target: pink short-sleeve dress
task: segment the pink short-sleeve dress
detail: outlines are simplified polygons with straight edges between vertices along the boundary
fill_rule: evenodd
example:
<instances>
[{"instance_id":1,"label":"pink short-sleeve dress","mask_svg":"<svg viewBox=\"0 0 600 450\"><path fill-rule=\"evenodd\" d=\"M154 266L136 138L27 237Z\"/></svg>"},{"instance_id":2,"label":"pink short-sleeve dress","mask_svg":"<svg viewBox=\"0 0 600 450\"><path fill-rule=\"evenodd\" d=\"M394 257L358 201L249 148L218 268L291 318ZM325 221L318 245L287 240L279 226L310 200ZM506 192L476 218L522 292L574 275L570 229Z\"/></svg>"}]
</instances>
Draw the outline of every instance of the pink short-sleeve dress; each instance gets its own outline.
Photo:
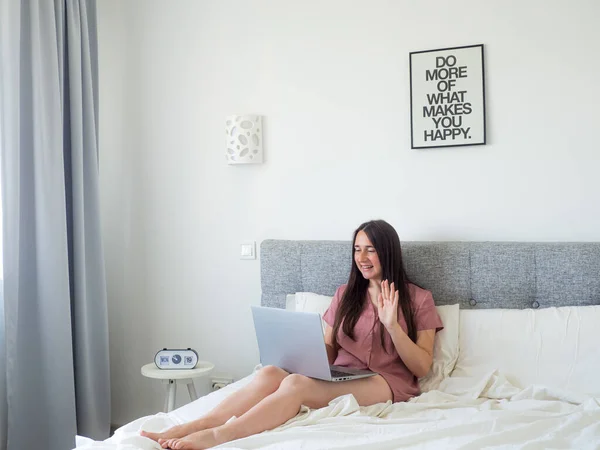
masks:
<instances>
[{"instance_id":1,"label":"pink short-sleeve dress","mask_svg":"<svg viewBox=\"0 0 600 450\"><path fill-rule=\"evenodd\" d=\"M378 373L386 380L393 394L393 402L405 401L420 393L417 377L407 368L395 349L389 353L382 347L380 340L380 323L377 312L368 297L364 303L364 308L354 330L354 340L344 334L340 326L337 338L340 347L334 365L350 367L361 369L368 369ZM431 292L421 288L413 284L409 284L409 292L413 305L413 310L417 331L432 329L439 331L444 327L435 307ZM347 285L342 285L337 290L329 308L322 318L333 328L337 309ZM400 307L398 309L398 321L404 331L407 332L407 325ZM394 349L390 334L384 331L384 340L387 349Z\"/></svg>"}]
</instances>

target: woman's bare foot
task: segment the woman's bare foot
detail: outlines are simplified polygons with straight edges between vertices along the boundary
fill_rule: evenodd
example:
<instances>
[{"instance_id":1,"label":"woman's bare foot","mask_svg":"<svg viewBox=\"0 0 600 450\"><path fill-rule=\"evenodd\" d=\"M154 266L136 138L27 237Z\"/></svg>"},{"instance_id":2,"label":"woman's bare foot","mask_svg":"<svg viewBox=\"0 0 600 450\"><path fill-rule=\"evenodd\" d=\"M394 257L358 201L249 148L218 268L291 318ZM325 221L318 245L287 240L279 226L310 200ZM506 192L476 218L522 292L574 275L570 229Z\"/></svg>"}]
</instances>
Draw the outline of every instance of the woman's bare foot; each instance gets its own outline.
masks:
<instances>
[{"instance_id":1,"label":"woman's bare foot","mask_svg":"<svg viewBox=\"0 0 600 450\"><path fill-rule=\"evenodd\" d=\"M161 444L160 440L161 441L177 438L182 438L188 435L199 431L203 429L202 424L195 422L199 422L196 421L172 427L165 431L160 433L156 433L148 432L141 430L140 435L151 439Z\"/></svg>"},{"instance_id":2,"label":"woman's bare foot","mask_svg":"<svg viewBox=\"0 0 600 450\"><path fill-rule=\"evenodd\" d=\"M166 440L163 445L162 443L163 448L167 448L175 450L204 450L221 444L233 440L233 437L228 437L224 430L219 429L223 427L218 427L197 432L189 435L183 438Z\"/></svg>"}]
</instances>

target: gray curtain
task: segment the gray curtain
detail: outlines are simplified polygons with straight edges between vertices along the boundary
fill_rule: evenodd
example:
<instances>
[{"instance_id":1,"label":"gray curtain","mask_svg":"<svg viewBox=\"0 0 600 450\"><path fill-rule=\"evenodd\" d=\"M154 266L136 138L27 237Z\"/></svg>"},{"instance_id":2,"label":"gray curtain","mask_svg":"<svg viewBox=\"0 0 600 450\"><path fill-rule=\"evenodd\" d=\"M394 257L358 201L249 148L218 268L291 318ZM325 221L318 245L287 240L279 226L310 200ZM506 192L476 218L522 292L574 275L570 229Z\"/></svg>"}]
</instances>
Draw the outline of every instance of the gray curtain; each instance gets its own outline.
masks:
<instances>
[{"instance_id":1,"label":"gray curtain","mask_svg":"<svg viewBox=\"0 0 600 450\"><path fill-rule=\"evenodd\" d=\"M98 175L98 90L96 9L95 0L0 0L0 138L4 252L4 294L1 307L0 336L0 424L0 447L11 450L48 449L64 450L75 447L75 433L100 440L109 436L110 400L107 313L104 262L100 234Z\"/></svg>"}]
</instances>

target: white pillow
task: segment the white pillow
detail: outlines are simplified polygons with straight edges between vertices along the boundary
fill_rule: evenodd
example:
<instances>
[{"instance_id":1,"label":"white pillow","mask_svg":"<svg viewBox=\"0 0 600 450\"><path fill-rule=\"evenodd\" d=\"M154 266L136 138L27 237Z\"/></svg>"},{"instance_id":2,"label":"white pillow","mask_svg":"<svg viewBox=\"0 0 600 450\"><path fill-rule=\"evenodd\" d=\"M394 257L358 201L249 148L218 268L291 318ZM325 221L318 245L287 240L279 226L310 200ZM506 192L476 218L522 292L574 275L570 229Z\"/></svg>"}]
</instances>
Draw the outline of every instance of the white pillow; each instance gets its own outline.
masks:
<instances>
[{"instance_id":1,"label":"white pillow","mask_svg":"<svg viewBox=\"0 0 600 450\"><path fill-rule=\"evenodd\" d=\"M434 355L432 365L429 372L426 376L419 379L420 388L422 392L426 392L437 389L444 378L448 377L453 370L459 354L459 304L445 305L435 306L445 328L436 334L434 344Z\"/></svg>"},{"instance_id":2,"label":"white pillow","mask_svg":"<svg viewBox=\"0 0 600 450\"><path fill-rule=\"evenodd\" d=\"M487 310L464 310L460 312L459 357L451 377L479 376L497 369L515 386L522 388L535 384L600 397L600 345L600 306L580 306L555 308L516 310L505 309Z\"/></svg>"},{"instance_id":3,"label":"white pillow","mask_svg":"<svg viewBox=\"0 0 600 450\"><path fill-rule=\"evenodd\" d=\"M287 294L286 297L286 306L285 308L286 310L295 311L295 294Z\"/></svg>"},{"instance_id":4,"label":"white pillow","mask_svg":"<svg viewBox=\"0 0 600 450\"><path fill-rule=\"evenodd\" d=\"M306 292L297 292L294 297L293 302L293 310L304 312L315 312L320 313L323 331L325 331L326 323L323 319L323 316L329 307L334 296L327 296Z\"/></svg>"}]
</instances>

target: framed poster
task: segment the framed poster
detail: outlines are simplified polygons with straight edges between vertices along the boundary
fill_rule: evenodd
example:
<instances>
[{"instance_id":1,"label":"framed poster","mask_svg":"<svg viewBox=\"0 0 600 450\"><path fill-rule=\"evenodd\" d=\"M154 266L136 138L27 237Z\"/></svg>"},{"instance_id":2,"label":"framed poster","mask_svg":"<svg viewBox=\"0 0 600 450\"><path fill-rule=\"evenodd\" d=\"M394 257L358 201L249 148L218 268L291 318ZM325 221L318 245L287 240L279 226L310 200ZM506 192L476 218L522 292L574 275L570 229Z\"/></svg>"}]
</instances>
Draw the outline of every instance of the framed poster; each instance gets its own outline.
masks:
<instances>
[{"instance_id":1,"label":"framed poster","mask_svg":"<svg viewBox=\"0 0 600 450\"><path fill-rule=\"evenodd\" d=\"M415 52L410 53L411 133L411 149L475 145L484 145L486 141L483 44Z\"/></svg>"}]
</instances>

